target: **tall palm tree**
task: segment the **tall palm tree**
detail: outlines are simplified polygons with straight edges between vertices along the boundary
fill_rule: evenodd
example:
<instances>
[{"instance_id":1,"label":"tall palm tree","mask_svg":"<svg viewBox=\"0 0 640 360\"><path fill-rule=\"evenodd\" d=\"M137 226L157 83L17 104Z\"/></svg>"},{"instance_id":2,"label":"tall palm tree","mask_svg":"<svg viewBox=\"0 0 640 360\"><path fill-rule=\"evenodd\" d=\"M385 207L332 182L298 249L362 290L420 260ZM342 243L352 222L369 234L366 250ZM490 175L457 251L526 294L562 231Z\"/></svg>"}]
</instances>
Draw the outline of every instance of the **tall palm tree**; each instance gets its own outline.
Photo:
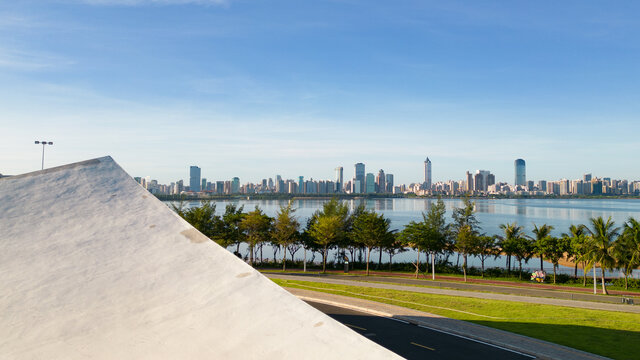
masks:
<instances>
[{"instance_id":1,"label":"tall palm tree","mask_svg":"<svg viewBox=\"0 0 640 360\"><path fill-rule=\"evenodd\" d=\"M591 235L593 243L593 247L591 250L591 257L594 262L599 264L601 269L601 278L603 294L608 294L605 283L604 272L607 269L613 269L616 264L615 258L613 256L613 245L615 240L619 235L619 228L614 227L616 223L609 217L606 221L601 217L590 219L592 227L589 231Z\"/></svg>"},{"instance_id":2,"label":"tall palm tree","mask_svg":"<svg viewBox=\"0 0 640 360\"><path fill-rule=\"evenodd\" d=\"M535 248L536 253L540 256L540 270L543 271L544 252L540 244L545 240L542 240L550 236L550 233L554 228L553 226L545 224L539 227L535 223L533 231L536 237L535 242L536 245Z\"/></svg>"},{"instance_id":3,"label":"tall palm tree","mask_svg":"<svg viewBox=\"0 0 640 360\"><path fill-rule=\"evenodd\" d=\"M618 267L624 269L625 281L625 289L628 289L628 277L634 269L640 266L640 221L630 217L624 225L622 233L615 242L613 248L613 255L616 260Z\"/></svg>"},{"instance_id":4,"label":"tall palm tree","mask_svg":"<svg viewBox=\"0 0 640 360\"><path fill-rule=\"evenodd\" d=\"M574 276L577 277L577 268L579 263L582 263L583 273L583 286L586 286L586 274L589 269L589 258L591 242L586 234L588 230L585 225L581 224L577 225L571 225L569 228L569 233L564 233L561 235L569 240L570 253L575 264L574 269Z\"/></svg>"},{"instance_id":5,"label":"tall palm tree","mask_svg":"<svg viewBox=\"0 0 640 360\"><path fill-rule=\"evenodd\" d=\"M567 239L569 245L568 248L568 259L571 258L574 263L574 277L577 278L577 272L579 260L578 259L579 255L576 250L578 249L573 245L577 242L584 242L584 238L585 226L581 224L579 225L575 225L571 224L569 228L569 233L561 233L563 238Z\"/></svg>"},{"instance_id":6,"label":"tall palm tree","mask_svg":"<svg viewBox=\"0 0 640 360\"><path fill-rule=\"evenodd\" d=\"M504 236L499 237L501 240L500 245L502 249L508 256L515 255L517 260L519 261L519 277L521 280L522 270L522 260L528 261L532 252L532 245L528 238L524 235L522 226L518 226L516 222L508 224L501 224L500 227L504 232Z\"/></svg>"}]
</instances>

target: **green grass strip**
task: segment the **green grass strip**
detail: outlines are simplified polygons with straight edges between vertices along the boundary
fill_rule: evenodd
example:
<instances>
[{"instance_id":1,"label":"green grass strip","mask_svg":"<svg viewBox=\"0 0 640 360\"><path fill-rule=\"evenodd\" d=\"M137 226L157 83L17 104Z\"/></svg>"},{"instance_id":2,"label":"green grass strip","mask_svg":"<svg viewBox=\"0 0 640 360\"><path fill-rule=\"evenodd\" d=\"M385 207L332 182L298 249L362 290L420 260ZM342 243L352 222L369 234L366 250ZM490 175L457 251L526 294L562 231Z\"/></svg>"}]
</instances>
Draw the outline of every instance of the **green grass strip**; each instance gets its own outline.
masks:
<instances>
[{"instance_id":1,"label":"green grass strip","mask_svg":"<svg viewBox=\"0 0 640 360\"><path fill-rule=\"evenodd\" d=\"M311 290L365 299L404 307L487 326L563 345L616 359L636 359L640 351L640 314L585 309L548 305L441 295L426 294L404 291L291 280L272 279L281 286Z\"/></svg>"}]
</instances>

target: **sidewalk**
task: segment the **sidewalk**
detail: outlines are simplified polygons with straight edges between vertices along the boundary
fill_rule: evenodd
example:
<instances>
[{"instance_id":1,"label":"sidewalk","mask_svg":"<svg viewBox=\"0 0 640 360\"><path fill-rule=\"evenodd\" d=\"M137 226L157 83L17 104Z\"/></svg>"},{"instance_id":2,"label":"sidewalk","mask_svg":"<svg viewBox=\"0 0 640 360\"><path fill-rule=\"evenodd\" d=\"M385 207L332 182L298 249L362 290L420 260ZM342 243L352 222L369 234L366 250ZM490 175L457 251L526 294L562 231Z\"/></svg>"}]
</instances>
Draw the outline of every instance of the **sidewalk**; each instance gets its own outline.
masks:
<instances>
[{"instance_id":1,"label":"sidewalk","mask_svg":"<svg viewBox=\"0 0 640 360\"><path fill-rule=\"evenodd\" d=\"M556 298L527 296L484 292L457 290L439 288L408 286L404 285L375 283L361 280L353 280L344 277L336 278L336 275L331 277L315 275L293 275L269 273L263 273L268 277L288 280L309 281L354 286L359 286L375 288L433 294L468 297L486 299L523 302L527 303L553 305L579 308L634 313L640 313L640 306L635 306L623 304L615 304L587 301L562 299ZM490 289L485 289L485 291L493 291Z\"/></svg>"},{"instance_id":2,"label":"sidewalk","mask_svg":"<svg viewBox=\"0 0 640 360\"><path fill-rule=\"evenodd\" d=\"M417 325L486 343L535 356L540 359L569 360L585 360L608 359L603 357L560 345L484 326L458 320L451 319L428 313L402 307L361 299L294 288L284 288L303 300L318 302L369 313L373 315L387 317L408 322L412 324Z\"/></svg>"}]
</instances>

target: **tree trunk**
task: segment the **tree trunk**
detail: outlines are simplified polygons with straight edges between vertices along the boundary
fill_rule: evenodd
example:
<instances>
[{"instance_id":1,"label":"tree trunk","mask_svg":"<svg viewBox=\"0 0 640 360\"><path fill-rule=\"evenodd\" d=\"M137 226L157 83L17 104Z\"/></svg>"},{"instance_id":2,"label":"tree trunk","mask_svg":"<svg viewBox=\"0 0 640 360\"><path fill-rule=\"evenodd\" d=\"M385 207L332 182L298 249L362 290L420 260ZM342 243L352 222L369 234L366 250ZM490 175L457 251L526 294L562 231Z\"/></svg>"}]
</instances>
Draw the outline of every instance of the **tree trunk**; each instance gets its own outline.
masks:
<instances>
[{"instance_id":1,"label":"tree trunk","mask_svg":"<svg viewBox=\"0 0 640 360\"><path fill-rule=\"evenodd\" d=\"M323 256L323 273L326 273L326 266L327 250L327 246L324 247Z\"/></svg>"},{"instance_id":2,"label":"tree trunk","mask_svg":"<svg viewBox=\"0 0 640 360\"><path fill-rule=\"evenodd\" d=\"M543 255L540 255L540 270L543 271Z\"/></svg>"},{"instance_id":3,"label":"tree trunk","mask_svg":"<svg viewBox=\"0 0 640 360\"><path fill-rule=\"evenodd\" d=\"M463 267L464 281L467 282L466 268L467 266L467 258L466 254L464 255L463 256Z\"/></svg>"},{"instance_id":4,"label":"tree trunk","mask_svg":"<svg viewBox=\"0 0 640 360\"><path fill-rule=\"evenodd\" d=\"M392 256L393 258L392 252L389 252L390 261L389 262L389 270L391 273L392 269Z\"/></svg>"},{"instance_id":5,"label":"tree trunk","mask_svg":"<svg viewBox=\"0 0 640 360\"><path fill-rule=\"evenodd\" d=\"M554 276L553 283L556 284L556 269L557 265L555 264L553 264L553 274Z\"/></svg>"},{"instance_id":6,"label":"tree trunk","mask_svg":"<svg viewBox=\"0 0 640 360\"><path fill-rule=\"evenodd\" d=\"M367 258L366 271L366 275L369 276L369 269L370 253L371 247L367 247Z\"/></svg>"},{"instance_id":7,"label":"tree trunk","mask_svg":"<svg viewBox=\"0 0 640 360\"><path fill-rule=\"evenodd\" d=\"M601 265L601 280L602 284L603 294L608 295L608 292L606 288L605 281L605 272L603 267Z\"/></svg>"},{"instance_id":8,"label":"tree trunk","mask_svg":"<svg viewBox=\"0 0 640 360\"><path fill-rule=\"evenodd\" d=\"M306 254L307 250L305 246L304 248L303 263L303 272L306 272Z\"/></svg>"},{"instance_id":9,"label":"tree trunk","mask_svg":"<svg viewBox=\"0 0 640 360\"><path fill-rule=\"evenodd\" d=\"M250 259L249 257L250 263L250 265L253 266L253 245L251 244L249 249Z\"/></svg>"},{"instance_id":10,"label":"tree trunk","mask_svg":"<svg viewBox=\"0 0 640 360\"><path fill-rule=\"evenodd\" d=\"M382 254L383 250L381 246L380 248L380 252L379 256L378 269L381 267Z\"/></svg>"},{"instance_id":11,"label":"tree trunk","mask_svg":"<svg viewBox=\"0 0 640 360\"><path fill-rule=\"evenodd\" d=\"M577 279L577 277L578 263L576 260L574 267L574 278Z\"/></svg>"},{"instance_id":12,"label":"tree trunk","mask_svg":"<svg viewBox=\"0 0 640 360\"><path fill-rule=\"evenodd\" d=\"M416 268L415 278L417 279L419 274L419 266L420 252L418 249L417 253L417 257Z\"/></svg>"},{"instance_id":13,"label":"tree trunk","mask_svg":"<svg viewBox=\"0 0 640 360\"><path fill-rule=\"evenodd\" d=\"M460 265L459 264L460 255L461 254L457 253L456 268Z\"/></svg>"},{"instance_id":14,"label":"tree trunk","mask_svg":"<svg viewBox=\"0 0 640 360\"><path fill-rule=\"evenodd\" d=\"M432 272L432 280L435 280L435 253L433 252L431 252L431 256Z\"/></svg>"},{"instance_id":15,"label":"tree trunk","mask_svg":"<svg viewBox=\"0 0 640 360\"><path fill-rule=\"evenodd\" d=\"M286 245L283 245L283 256L282 260L283 264L283 271L286 271L286 251L287 253ZM274 256L274 261L275 259L275 254Z\"/></svg>"},{"instance_id":16,"label":"tree trunk","mask_svg":"<svg viewBox=\"0 0 640 360\"><path fill-rule=\"evenodd\" d=\"M629 289L628 288L628 275L626 271L625 273L625 290Z\"/></svg>"},{"instance_id":17,"label":"tree trunk","mask_svg":"<svg viewBox=\"0 0 640 360\"><path fill-rule=\"evenodd\" d=\"M586 287L586 262L582 262L583 266L583 287Z\"/></svg>"},{"instance_id":18,"label":"tree trunk","mask_svg":"<svg viewBox=\"0 0 640 360\"><path fill-rule=\"evenodd\" d=\"M523 260L519 259L519 278L521 281L522 277L522 261Z\"/></svg>"},{"instance_id":19,"label":"tree trunk","mask_svg":"<svg viewBox=\"0 0 640 360\"><path fill-rule=\"evenodd\" d=\"M260 263L262 266L263 260L263 247L261 244L260 249Z\"/></svg>"},{"instance_id":20,"label":"tree trunk","mask_svg":"<svg viewBox=\"0 0 640 360\"><path fill-rule=\"evenodd\" d=\"M485 258L483 257L481 257L481 277L484 278L484 264Z\"/></svg>"}]
</instances>

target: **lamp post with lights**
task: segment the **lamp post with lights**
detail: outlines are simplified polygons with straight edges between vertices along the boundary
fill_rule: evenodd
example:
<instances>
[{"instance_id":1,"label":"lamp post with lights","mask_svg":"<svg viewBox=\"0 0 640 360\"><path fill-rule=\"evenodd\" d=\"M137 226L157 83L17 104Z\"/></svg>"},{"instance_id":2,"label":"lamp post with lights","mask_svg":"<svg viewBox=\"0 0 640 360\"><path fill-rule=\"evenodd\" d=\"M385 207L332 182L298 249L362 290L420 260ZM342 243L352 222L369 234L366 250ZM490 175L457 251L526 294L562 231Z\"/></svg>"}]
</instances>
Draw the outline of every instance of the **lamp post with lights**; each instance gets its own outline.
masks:
<instances>
[{"instance_id":1,"label":"lamp post with lights","mask_svg":"<svg viewBox=\"0 0 640 360\"><path fill-rule=\"evenodd\" d=\"M53 142L41 141L35 141L35 144L42 144L43 148L42 149L42 171L44 168L44 158L45 146L48 145L53 145Z\"/></svg>"}]
</instances>

